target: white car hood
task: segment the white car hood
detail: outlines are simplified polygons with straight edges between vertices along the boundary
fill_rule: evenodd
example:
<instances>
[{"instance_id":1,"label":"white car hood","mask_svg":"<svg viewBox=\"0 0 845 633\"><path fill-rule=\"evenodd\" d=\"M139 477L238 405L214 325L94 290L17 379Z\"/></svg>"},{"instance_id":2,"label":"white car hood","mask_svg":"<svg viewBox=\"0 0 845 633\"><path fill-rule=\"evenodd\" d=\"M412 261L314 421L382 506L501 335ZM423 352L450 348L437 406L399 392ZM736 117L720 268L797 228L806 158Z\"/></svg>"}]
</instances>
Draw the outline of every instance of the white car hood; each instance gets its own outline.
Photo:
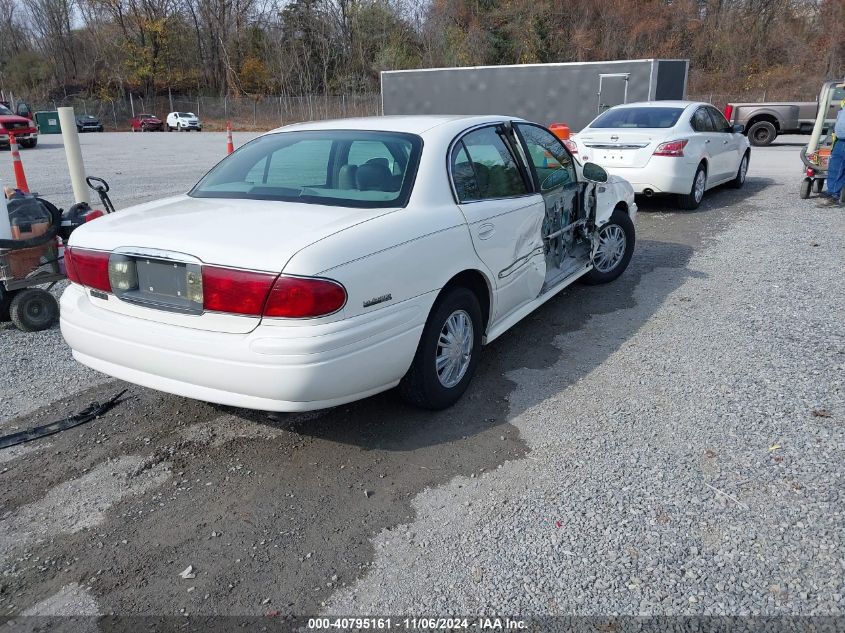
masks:
<instances>
[{"instance_id":1,"label":"white car hood","mask_svg":"<svg viewBox=\"0 0 845 633\"><path fill-rule=\"evenodd\" d=\"M194 198L184 195L129 208L95 220L75 230L68 243L72 246L110 251L120 247L156 248L191 255L205 263L264 271L280 272L291 257L301 249L329 235L394 210L390 209L366 209L274 201L210 198Z\"/></svg>"}]
</instances>

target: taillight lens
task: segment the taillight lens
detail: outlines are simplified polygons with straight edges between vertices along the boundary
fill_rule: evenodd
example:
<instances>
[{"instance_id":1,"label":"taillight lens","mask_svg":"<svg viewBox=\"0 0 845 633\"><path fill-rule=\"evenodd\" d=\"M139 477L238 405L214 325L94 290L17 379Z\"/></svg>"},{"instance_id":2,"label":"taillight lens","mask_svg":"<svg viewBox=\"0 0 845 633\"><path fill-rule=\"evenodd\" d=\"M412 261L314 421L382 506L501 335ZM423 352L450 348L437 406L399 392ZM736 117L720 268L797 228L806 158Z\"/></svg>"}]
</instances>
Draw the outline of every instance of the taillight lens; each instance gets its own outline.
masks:
<instances>
[{"instance_id":1,"label":"taillight lens","mask_svg":"<svg viewBox=\"0 0 845 633\"><path fill-rule=\"evenodd\" d=\"M211 266L202 266L202 286L203 306L205 310L256 316L260 316L269 291L278 275L273 274L236 270Z\"/></svg>"},{"instance_id":2,"label":"taillight lens","mask_svg":"<svg viewBox=\"0 0 845 633\"><path fill-rule=\"evenodd\" d=\"M687 144L689 140L686 139L682 140L678 140L666 142L659 145L655 150L653 154L655 156L682 157L684 156L684 148Z\"/></svg>"},{"instance_id":3,"label":"taillight lens","mask_svg":"<svg viewBox=\"0 0 845 633\"><path fill-rule=\"evenodd\" d=\"M71 281L104 292L111 292L111 286L109 276L109 253L75 248L65 248L65 264L67 277Z\"/></svg>"},{"instance_id":4,"label":"taillight lens","mask_svg":"<svg viewBox=\"0 0 845 633\"><path fill-rule=\"evenodd\" d=\"M726 104L724 111L724 116L730 123L733 110L733 105L731 104Z\"/></svg>"},{"instance_id":5,"label":"taillight lens","mask_svg":"<svg viewBox=\"0 0 845 633\"><path fill-rule=\"evenodd\" d=\"M341 309L346 303L347 295L344 287L337 282L327 279L280 276L276 281L271 291L264 309L264 316L271 317L296 318L311 318L331 314Z\"/></svg>"},{"instance_id":6,"label":"taillight lens","mask_svg":"<svg viewBox=\"0 0 845 633\"><path fill-rule=\"evenodd\" d=\"M578 149L577 144L573 141L569 139L561 140L565 146L570 153L570 154L574 155L578 154Z\"/></svg>"}]
</instances>

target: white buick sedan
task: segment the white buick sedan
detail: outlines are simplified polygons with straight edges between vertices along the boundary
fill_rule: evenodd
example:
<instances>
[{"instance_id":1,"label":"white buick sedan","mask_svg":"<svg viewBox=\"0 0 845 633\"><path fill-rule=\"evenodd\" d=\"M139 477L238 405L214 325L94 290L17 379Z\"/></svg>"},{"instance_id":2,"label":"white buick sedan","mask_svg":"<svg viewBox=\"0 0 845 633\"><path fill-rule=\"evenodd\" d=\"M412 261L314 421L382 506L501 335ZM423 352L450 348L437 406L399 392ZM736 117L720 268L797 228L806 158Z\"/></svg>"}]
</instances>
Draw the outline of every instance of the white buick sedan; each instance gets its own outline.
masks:
<instances>
[{"instance_id":1,"label":"white buick sedan","mask_svg":"<svg viewBox=\"0 0 845 633\"><path fill-rule=\"evenodd\" d=\"M726 183L739 189L744 184L750 159L750 145L740 125L732 126L718 110L710 104L684 101L657 101L620 105L606 110L573 138L570 147L577 150L581 160L594 162L604 167L609 173L623 177L631 183L636 193L648 196L659 194L677 194L681 209L697 209L707 189Z\"/></svg>"},{"instance_id":2,"label":"white buick sedan","mask_svg":"<svg viewBox=\"0 0 845 633\"><path fill-rule=\"evenodd\" d=\"M420 116L353 119L294 125L260 136L220 162L187 194L131 208L87 224L73 232L65 257L70 284L61 299L61 332L80 362L117 378L186 397L260 410L301 411L330 407L396 387L409 402L432 409L445 408L462 396L475 370L481 348L580 277L588 283L610 282L625 270L634 251L636 206L630 185L592 164L579 165L551 132L533 123L501 117Z\"/></svg>"}]
</instances>

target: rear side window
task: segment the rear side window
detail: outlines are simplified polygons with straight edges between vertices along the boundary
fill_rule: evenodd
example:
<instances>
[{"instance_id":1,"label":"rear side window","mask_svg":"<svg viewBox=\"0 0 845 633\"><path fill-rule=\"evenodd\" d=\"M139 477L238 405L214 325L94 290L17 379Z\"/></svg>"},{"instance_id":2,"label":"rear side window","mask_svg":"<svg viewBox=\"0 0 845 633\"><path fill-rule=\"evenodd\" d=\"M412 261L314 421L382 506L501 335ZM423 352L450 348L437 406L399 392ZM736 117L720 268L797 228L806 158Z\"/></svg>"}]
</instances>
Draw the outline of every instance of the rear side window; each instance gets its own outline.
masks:
<instances>
[{"instance_id":1,"label":"rear side window","mask_svg":"<svg viewBox=\"0 0 845 633\"><path fill-rule=\"evenodd\" d=\"M690 122L693 129L697 132L711 132L716 131L712 120L708 113L706 108L702 107L695 111Z\"/></svg>"},{"instance_id":2,"label":"rear side window","mask_svg":"<svg viewBox=\"0 0 845 633\"><path fill-rule=\"evenodd\" d=\"M683 108L665 107L624 107L608 110L594 120L588 127L593 128L640 128L647 129L670 128L675 126L683 112Z\"/></svg>"},{"instance_id":3,"label":"rear side window","mask_svg":"<svg viewBox=\"0 0 845 633\"><path fill-rule=\"evenodd\" d=\"M525 195L528 190L520 170L510 150L494 127L486 127L466 134L454 147L451 159L452 176L458 198L462 202L514 197Z\"/></svg>"}]
</instances>

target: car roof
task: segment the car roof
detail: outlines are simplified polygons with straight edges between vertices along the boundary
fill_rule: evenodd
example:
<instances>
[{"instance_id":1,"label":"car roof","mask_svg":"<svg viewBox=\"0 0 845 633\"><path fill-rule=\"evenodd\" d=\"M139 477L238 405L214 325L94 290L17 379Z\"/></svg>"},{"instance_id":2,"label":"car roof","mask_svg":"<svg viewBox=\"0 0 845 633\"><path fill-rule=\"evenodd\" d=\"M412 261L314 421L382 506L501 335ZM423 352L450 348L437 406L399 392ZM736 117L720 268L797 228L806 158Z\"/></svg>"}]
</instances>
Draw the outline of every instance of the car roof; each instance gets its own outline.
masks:
<instances>
[{"instance_id":1,"label":"car roof","mask_svg":"<svg viewBox=\"0 0 845 633\"><path fill-rule=\"evenodd\" d=\"M325 130L360 130L402 132L416 134L422 134L434 128L444 126L465 128L484 123L511 120L520 120L519 118L500 115L391 115L327 120L298 123L275 129L269 133L296 131Z\"/></svg>"},{"instance_id":2,"label":"car roof","mask_svg":"<svg viewBox=\"0 0 845 633\"><path fill-rule=\"evenodd\" d=\"M614 106L614 109L619 109L637 107L643 108L646 107L669 107L684 108L696 105L712 105L707 103L682 100L660 100L658 101L648 101L627 103Z\"/></svg>"}]
</instances>

